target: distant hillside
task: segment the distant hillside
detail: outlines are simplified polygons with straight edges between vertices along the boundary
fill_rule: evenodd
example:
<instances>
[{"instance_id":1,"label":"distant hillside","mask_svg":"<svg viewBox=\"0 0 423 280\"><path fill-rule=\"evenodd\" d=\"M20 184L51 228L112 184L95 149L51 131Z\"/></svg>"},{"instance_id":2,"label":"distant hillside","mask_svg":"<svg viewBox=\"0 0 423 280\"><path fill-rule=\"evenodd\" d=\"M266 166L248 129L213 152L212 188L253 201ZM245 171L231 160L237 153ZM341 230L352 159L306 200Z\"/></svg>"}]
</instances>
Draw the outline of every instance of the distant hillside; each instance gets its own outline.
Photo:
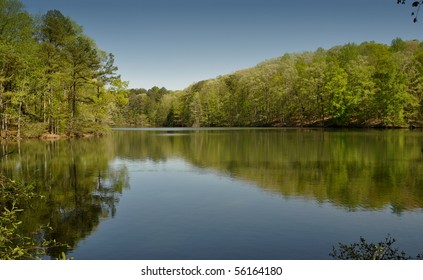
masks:
<instances>
[{"instance_id":1,"label":"distant hillside","mask_svg":"<svg viewBox=\"0 0 423 280\"><path fill-rule=\"evenodd\" d=\"M393 127L422 126L423 114L423 44L418 41L405 41L395 38L390 46L373 42L365 42L359 45L349 44L334 47L328 50L321 49L311 52L285 55L262 63L254 67L216 78L195 83L183 91L173 92L166 92L157 88L156 92L133 94L129 97L127 120L134 124L140 124L150 126L175 126L204 127L227 126L331 126L354 127Z\"/></svg>"}]
</instances>

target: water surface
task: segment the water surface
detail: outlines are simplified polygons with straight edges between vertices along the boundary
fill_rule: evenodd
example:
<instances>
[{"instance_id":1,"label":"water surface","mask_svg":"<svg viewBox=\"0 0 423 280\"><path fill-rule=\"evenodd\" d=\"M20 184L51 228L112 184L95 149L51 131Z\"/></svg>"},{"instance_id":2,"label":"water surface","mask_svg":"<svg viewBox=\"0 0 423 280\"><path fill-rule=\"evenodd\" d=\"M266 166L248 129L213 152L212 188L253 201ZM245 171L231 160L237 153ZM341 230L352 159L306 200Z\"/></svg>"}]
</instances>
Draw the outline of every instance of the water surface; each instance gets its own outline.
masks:
<instances>
[{"instance_id":1,"label":"water surface","mask_svg":"<svg viewBox=\"0 0 423 280\"><path fill-rule=\"evenodd\" d=\"M46 142L28 142L2 148L15 151L2 160L2 171L10 176L34 180L47 199L34 203L34 211L25 214L26 228L31 230L42 224L48 223L54 228L53 232L42 232L46 236L69 244L73 247L66 253L77 259L327 259L332 249L338 242L351 243L363 236L370 241L382 241L389 233L398 240L396 244L412 256L423 251L423 138L422 131L350 131L333 131L298 129L167 129L117 129L108 138Z\"/></svg>"}]
</instances>

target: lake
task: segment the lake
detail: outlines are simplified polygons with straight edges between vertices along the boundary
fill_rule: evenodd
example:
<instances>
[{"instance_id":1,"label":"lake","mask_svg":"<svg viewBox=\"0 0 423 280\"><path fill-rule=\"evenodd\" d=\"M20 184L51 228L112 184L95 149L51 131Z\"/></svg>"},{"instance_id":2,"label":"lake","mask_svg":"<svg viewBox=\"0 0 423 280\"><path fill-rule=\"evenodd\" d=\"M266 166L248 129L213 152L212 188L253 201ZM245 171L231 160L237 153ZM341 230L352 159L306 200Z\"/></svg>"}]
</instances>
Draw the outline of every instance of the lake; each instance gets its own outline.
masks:
<instances>
[{"instance_id":1,"label":"lake","mask_svg":"<svg viewBox=\"0 0 423 280\"><path fill-rule=\"evenodd\" d=\"M45 198L33 201L31 210L24 213L24 230L37 233L40 238L52 238L70 245L67 255L79 259L206 259L329 259L334 244L358 242L360 235L373 242L382 241L389 234L397 239L395 245L413 256L423 251L423 132L403 130L331 130L309 129L163 129L128 129L114 129L110 136L102 138L58 141L30 141L2 146L3 154L10 153L1 159L1 173L16 179L32 181ZM54 230L38 229L41 225L51 225ZM52 250L48 253L53 256L57 253Z\"/></svg>"}]
</instances>

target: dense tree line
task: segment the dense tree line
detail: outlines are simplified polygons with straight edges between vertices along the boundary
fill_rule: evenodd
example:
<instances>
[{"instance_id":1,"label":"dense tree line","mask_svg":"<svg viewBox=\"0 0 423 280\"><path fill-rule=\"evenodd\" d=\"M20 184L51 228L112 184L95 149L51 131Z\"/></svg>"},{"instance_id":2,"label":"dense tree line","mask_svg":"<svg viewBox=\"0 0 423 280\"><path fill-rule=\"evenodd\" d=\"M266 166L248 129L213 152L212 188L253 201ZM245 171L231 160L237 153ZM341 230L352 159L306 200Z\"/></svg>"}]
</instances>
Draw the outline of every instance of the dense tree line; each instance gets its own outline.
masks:
<instances>
[{"instance_id":1,"label":"dense tree line","mask_svg":"<svg viewBox=\"0 0 423 280\"><path fill-rule=\"evenodd\" d=\"M169 119L171 114L172 104L172 100L176 98L177 92L170 91L163 87L161 88L155 86L150 89L130 89L127 94L127 100L124 101L126 105L122 104L120 112L114 120L116 123L126 125L149 126L168 126L172 125Z\"/></svg>"},{"instance_id":2,"label":"dense tree line","mask_svg":"<svg viewBox=\"0 0 423 280\"><path fill-rule=\"evenodd\" d=\"M133 90L130 95L126 113L134 124L157 126L202 126L206 127L225 126L336 126L377 127L422 126L423 114L423 44L418 41L405 41L395 38L390 46L373 42L366 42L359 45L349 44L334 47L328 50L319 49L314 52L290 54L261 63L255 67L209 80L197 82L183 91L171 92L157 88L150 90Z\"/></svg>"},{"instance_id":3,"label":"dense tree line","mask_svg":"<svg viewBox=\"0 0 423 280\"><path fill-rule=\"evenodd\" d=\"M101 133L109 125L174 126L205 127L228 126L325 126L384 127L423 126L423 44L418 41L393 40L391 45L369 42L332 47L328 50L320 49L313 52L286 54L281 57L263 62L255 67L193 84L183 91L170 91L164 88L139 89L127 90L128 85L117 76L113 55L98 49L94 41L85 35L81 27L56 9L36 18L28 14L19 0L0 0L0 130L2 138L36 136L46 133L74 135Z\"/></svg>"},{"instance_id":4,"label":"dense tree line","mask_svg":"<svg viewBox=\"0 0 423 280\"><path fill-rule=\"evenodd\" d=\"M39 17L32 16L25 11L21 2L17 0L0 0L0 127L2 137L8 138L12 133L19 138L47 133L75 135L86 133L95 133L101 131L109 116L119 109L119 95L122 91L124 85L115 73L117 68L114 64L114 56L98 49L94 41L85 35L81 27L57 10L52 10Z\"/></svg>"}]
</instances>

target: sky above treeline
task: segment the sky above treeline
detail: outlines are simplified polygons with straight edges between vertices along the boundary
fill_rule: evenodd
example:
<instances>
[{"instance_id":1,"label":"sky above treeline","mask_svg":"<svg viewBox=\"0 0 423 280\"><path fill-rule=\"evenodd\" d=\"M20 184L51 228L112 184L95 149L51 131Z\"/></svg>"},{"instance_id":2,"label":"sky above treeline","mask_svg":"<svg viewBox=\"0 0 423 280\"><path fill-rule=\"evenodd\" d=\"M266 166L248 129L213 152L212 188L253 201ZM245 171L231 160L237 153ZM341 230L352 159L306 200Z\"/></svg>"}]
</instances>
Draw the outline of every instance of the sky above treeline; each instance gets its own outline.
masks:
<instances>
[{"instance_id":1,"label":"sky above treeline","mask_svg":"<svg viewBox=\"0 0 423 280\"><path fill-rule=\"evenodd\" d=\"M154 86L165 87L172 90L183 89L195 82L231 73L238 70L254 66L260 62L289 53L313 51L320 47L327 49L336 45L373 41L388 44L395 38L399 37L405 40L422 39L423 31L423 13L420 22L413 23L411 15L412 9L410 0L406 5L397 5L397 0L310 0L294 1L272 0L21 0L31 14L40 15L49 10L56 9L83 26L85 34L95 40L100 49L114 54L122 79L129 82L129 88L150 88Z\"/></svg>"}]
</instances>

